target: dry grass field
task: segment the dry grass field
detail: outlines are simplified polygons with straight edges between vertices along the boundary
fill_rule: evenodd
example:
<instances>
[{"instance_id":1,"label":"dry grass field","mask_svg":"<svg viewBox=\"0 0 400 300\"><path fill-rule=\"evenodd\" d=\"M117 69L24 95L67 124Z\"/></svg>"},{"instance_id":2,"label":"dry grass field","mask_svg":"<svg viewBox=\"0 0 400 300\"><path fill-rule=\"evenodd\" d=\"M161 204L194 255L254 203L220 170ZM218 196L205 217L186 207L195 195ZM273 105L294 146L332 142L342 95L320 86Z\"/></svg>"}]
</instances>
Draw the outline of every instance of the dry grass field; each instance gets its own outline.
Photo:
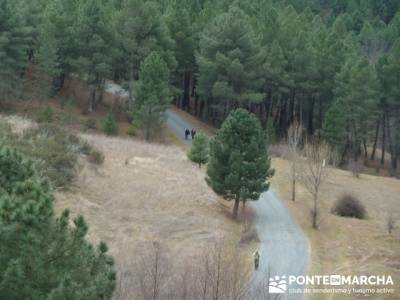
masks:
<instances>
[{"instance_id":1,"label":"dry grass field","mask_svg":"<svg viewBox=\"0 0 400 300\"><path fill-rule=\"evenodd\" d=\"M396 294L370 296L368 299L399 299L400 259L400 235L399 220L397 223L397 227L390 237L386 231L386 216L391 211L397 221L400 217L400 180L393 178L375 176L362 174L360 178L356 178L348 171L334 169L327 181L320 194L321 206L321 219L320 228L317 232L311 228L311 218L309 210L311 203L310 197L305 189L298 183L296 203L291 201L291 187L288 174L289 170L289 161L279 158L274 158L272 163L276 171L275 175L272 180L272 188L282 199L308 236L311 243L311 254L308 274L332 274L355 275L384 274L392 276L395 284ZM368 214L367 219L361 220L336 216L330 213L331 208L338 196L345 192L350 192L365 204ZM346 296L342 294L331 295L313 294L310 299L354 299L365 298L365 296L359 295Z\"/></svg>"},{"instance_id":2,"label":"dry grass field","mask_svg":"<svg viewBox=\"0 0 400 300\"><path fill-rule=\"evenodd\" d=\"M104 153L105 159L103 166L96 166L86 163L81 166L75 187L70 191L57 194L56 206L58 211L69 208L74 215L82 214L90 225L89 238L96 243L102 240L107 242L111 254L115 257L119 273L119 293L134 298L135 292L132 283L135 269L134 264L144 247L148 247L149 242L156 241L160 243L172 264L171 268L178 270L200 255L212 242L223 236L237 245L242 232L242 226L224 215L225 208L218 204L217 197L205 183L204 173L188 160L184 152L177 147L146 143L123 138L111 138L100 135L81 135L91 144ZM248 246L241 246L245 253Z\"/></svg>"}]
</instances>

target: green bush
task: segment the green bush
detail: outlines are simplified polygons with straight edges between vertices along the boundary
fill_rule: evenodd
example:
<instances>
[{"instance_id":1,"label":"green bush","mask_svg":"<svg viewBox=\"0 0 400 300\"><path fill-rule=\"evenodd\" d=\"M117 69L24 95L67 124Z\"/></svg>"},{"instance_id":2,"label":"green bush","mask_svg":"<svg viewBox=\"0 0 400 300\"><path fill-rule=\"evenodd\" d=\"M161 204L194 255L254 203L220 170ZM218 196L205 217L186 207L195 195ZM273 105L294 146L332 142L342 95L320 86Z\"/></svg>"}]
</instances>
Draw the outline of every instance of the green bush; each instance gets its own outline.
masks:
<instances>
[{"instance_id":1,"label":"green bush","mask_svg":"<svg viewBox=\"0 0 400 300\"><path fill-rule=\"evenodd\" d=\"M40 111L37 116L36 119L37 122L40 123L49 123L53 121L54 114L53 113L53 109L49 106L47 106L47 107Z\"/></svg>"},{"instance_id":2,"label":"green bush","mask_svg":"<svg viewBox=\"0 0 400 300\"><path fill-rule=\"evenodd\" d=\"M90 153L89 156L89 161L92 163L100 165L103 164L103 163L105 159L104 154L98 150L93 149Z\"/></svg>"},{"instance_id":3,"label":"green bush","mask_svg":"<svg viewBox=\"0 0 400 300\"><path fill-rule=\"evenodd\" d=\"M104 133L108 135L114 135L118 133L118 124L113 113L111 112L109 112L103 121L103 125L102 128Z\"/></svg>"},{"instance_id":4,"label":"green bush","mask_svg":"<svg viewBox=\"0 0 400 300\"><path fill-rule=\"evenodd\" d=\"M69 184L73 180L75 173L74 168L77 161L77 155L80 151L81 148L80 141L76 136L68 133L57 126L42 125L37 128L28 130L19 141L16 147L25 154L32 158L35 162L35 166L39 174L43 177L48 178L54 187L64 187Z\"/></svg>"},{"instance_id":5,"label":"green bush","mask_svg":"<svg viewBox=\"0 0 400 300\"><path fill-rule=\"evenodd\" d=\"M137 134L137 130L136 128L132 123L128 128L126 132L127 134L131 136L136 136Z\"/></svg>"},{"instance_id":6,"label":"green bush","mask_svg":"<svg viewBox=\"0 0 400 300\"><path fill-rule=\"evenodd\" d=\"M208 162L209 158L209 141L207 135L203 133L197 133L193 141L192 146L188 154L188 158L192 161L196 163L201 167L202 164L206 164Z\"/></svg>"}]
</instances>

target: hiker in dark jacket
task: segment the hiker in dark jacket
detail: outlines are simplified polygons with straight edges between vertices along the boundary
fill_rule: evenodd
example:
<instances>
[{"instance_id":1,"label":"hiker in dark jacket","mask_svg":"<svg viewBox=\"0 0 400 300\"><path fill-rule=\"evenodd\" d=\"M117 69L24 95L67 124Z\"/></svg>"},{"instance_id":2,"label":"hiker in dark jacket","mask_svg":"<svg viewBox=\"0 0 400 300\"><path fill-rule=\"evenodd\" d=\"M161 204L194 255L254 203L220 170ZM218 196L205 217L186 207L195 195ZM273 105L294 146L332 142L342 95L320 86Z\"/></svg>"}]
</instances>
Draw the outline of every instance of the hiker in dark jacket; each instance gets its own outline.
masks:
<instances>
[{"instance_id":1,"label":"hiker in dark jacket","mask_svg":"<svg viewBox=\"0 0 400 300\"><path fill-rule=\"evenodd\" d=\"M196 134L196 130L193 128L191 131L191 136L193 140Z\"/></svg>"},{"instance_id":2,"label":"hiker in dark jacket","mask_svg":"<svg viewBox=\"0 0 400 300\"><path fill-rule=\"evenodd\" d=\"M185 129L185 138L187 141L189 134L190 136L190 132L189 129Z\"/></svg>"},{"instance_id":3,"label":"hiker in dark jacket","mask_svg":"<svg viewBox=\"0 0 400 300\"><path fill-rule=\"evenodd\" d=\"M260 258L260 252L257 250L254 254L254 262L255 270L258 270Z\"/></svg>"}]
</instances>

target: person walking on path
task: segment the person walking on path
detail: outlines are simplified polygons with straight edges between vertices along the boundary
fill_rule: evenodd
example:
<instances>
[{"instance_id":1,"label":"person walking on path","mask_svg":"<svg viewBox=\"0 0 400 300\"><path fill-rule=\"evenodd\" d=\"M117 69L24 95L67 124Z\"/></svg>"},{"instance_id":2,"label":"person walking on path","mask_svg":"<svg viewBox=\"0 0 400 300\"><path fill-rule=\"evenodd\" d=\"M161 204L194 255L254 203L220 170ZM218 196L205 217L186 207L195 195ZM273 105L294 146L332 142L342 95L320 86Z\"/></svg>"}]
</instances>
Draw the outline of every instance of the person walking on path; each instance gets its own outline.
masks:
<instances>
[{"instance_id":1,"label":"person walking on path","mask_svg":"<svg viewBox=\"0 0 400 300\"><path fill-rule=\"evenodd\" d=\"M193 140L196 134L196 130L193 128L191 131L191 136Z\"/></svg>"},{"instance_id":2,"label":"person walking on path","mask_svg":"<svg viewBox=\"0 0 400 300\"><path fill-rule=\"evenodd\" d=\"M259 265L260 257L261 256L259 251L257 249L254 254L254 264L255 270L258 270Z\"/></svg>"},{"instance_id":3,"label":"person walking on path","mask_svg":"<svg viewBox=\"0 0 400 300\"><path fill-rule=\"evenodd\" d=\"M185 131L185 140L187 140L189 135L190 135L190 133L189 129L186 128Z\"/></svg>"}]
</instances>

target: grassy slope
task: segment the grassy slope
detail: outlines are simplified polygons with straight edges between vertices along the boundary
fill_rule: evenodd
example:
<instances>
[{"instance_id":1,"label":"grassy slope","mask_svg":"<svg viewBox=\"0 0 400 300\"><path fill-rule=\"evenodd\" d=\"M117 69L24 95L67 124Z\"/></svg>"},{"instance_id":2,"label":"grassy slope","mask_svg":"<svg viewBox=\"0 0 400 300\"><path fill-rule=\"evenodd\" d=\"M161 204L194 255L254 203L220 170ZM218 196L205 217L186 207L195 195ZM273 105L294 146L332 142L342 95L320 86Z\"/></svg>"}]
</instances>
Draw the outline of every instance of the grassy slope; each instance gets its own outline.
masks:
<instances>
[{"instance_id":1,"label":"grassy slope","mask_svg":"<svg viewBox=\"0 0 400 300\"><path fill-rule=\"evenodd\" d=\"M309 196L306 190L299 185L297 191L297 200L294 204L291 200L291 186L288 179L289 163L285 160L277 158L272 161L277 173L272 181L272 189L278 193L288 207L310 239L311 245L311 262L309 268L309 274L355 274L359 275L376 274L392 275L397 289L397 294L382 296L373 296L368 299L398 299L399 288L398 281L400 277L400 229L396 230L392 237L385 233L385 222L386 214L390 209L398 219L400 215L400 181L394 178L380 177L369 175L363 175L358 179L346 171L335 169L320 193L322 218L319 231L311 229L309 206L310 208ZM339 195L346 191L352 192L366 205L369 215L366 220L361 220L338 217L330 214L330 208ZM329 295L314 294L310 299L356 299L356 294L346 298L343 294Z\"/></svg>"}]
</instances>

